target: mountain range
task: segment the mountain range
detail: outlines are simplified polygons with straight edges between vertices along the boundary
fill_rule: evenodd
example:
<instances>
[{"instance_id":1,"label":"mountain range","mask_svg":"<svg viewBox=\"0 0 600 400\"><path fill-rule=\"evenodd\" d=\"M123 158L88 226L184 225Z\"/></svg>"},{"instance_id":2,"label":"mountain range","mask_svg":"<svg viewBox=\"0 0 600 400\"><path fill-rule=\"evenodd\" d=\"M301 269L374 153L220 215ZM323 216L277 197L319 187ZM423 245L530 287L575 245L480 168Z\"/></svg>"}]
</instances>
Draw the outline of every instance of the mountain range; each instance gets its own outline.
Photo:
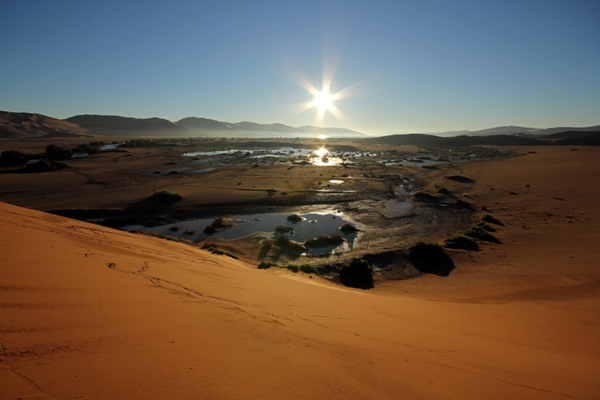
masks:
<instances>
[{"instance_id":1,"label":"mountain range","mask_svg":"<svg viewBox=\"0 0 600 400\"><path fill-rule=\"evenodd\" d=\"M343 128L326 128L311 126L294 127L278 123L263 124L247 121L233 123L198 117L187 117L175 122L160 118L137 118L118 116L96 115L79 115L64 119L58 119L40 114L0 111L0 138L57 137L68 137L102 135L161 137L312 137L325 135L329 137L363 139L370 138L366 134ZM437 133L392 134L373 139L382 144L411 144L421 146L484 145L537 145L541 144L588 145L600 145L600 125L588 127L561 127L541 129L517 126L503 126L474 131L452 131Z\"/></svg>"}]
</instances>

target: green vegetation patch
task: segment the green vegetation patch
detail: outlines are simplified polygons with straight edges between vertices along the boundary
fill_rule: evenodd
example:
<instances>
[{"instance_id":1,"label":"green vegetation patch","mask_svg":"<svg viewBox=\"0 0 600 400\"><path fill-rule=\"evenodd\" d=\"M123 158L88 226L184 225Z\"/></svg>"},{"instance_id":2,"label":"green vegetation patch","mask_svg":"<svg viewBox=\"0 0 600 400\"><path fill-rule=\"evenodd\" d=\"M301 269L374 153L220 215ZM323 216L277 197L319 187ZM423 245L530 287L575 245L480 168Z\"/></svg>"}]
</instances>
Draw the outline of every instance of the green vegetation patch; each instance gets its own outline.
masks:
<instances>
[{"instance_id":1,"label":"green vegetation patch","mask_svg":"<svg viewBox=\"0 0 600 400\"><path fill-rule=\"evenodd\" d=\"M227 256L234 259L238 259L240 258L236 255L232 253L217 247L213 244L205 244L202 248L214 254Z\"/></svg>"}]
</instances>

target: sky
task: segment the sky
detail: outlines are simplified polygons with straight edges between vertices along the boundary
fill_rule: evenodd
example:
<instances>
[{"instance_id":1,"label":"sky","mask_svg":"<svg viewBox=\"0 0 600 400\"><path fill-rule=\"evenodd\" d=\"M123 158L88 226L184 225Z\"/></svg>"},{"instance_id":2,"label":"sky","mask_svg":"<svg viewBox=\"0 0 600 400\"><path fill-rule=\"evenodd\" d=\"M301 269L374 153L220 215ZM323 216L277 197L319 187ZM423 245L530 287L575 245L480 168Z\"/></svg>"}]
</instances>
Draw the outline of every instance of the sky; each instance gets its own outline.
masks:
<instances>
[{"instance_id":1,"label":"sky","mask_svg":"<svg viewBox=\"0 0 600 400\"><path fill-rule=\"evenodd\" d=\"M479 0L313 1L309 0L125 1L0 0L0 110L39 113L61 119L80 114L118 115L142 118L157 117L175 121L192 115L230 122L282 123L293 126L313 125L342 127L372 134L474 130L506 125L533 127L587 126L600 124L600 0ZM333 99L331 106L314 107L314 93L328 87Z\"/></svg>"}]
</instances>

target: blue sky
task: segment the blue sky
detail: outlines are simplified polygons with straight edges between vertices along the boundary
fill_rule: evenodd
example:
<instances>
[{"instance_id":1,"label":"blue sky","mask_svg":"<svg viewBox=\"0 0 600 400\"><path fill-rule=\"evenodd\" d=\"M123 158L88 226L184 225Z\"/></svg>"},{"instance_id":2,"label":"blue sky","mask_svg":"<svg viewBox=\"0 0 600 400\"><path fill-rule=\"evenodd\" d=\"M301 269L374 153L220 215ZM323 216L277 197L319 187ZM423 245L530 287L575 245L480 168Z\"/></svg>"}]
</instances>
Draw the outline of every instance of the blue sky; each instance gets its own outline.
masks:
<instances>
[{"instance_id":1,"label":"blue sky","mask_svg":"<svg viewBox=\"0 0 600 400\"><path fill-rule=\"evenodd\" d=\"M180 119L191 115L232 122L248 120L261 123L279 122L294 126L312 124L344 127L374 134L479 129L502 125L541 127L600 125L600 0L413 1L284 1L262 0L230 1L118 1L2 0L0 18L0 110L34 112L62 118L84 113ZM334 104L338 113L326 112L317 120L317 109L304 106L312 100L307 83L320 90L324 80L331 83L331 92L340 94Z\"/></svg>"}]
</instances>

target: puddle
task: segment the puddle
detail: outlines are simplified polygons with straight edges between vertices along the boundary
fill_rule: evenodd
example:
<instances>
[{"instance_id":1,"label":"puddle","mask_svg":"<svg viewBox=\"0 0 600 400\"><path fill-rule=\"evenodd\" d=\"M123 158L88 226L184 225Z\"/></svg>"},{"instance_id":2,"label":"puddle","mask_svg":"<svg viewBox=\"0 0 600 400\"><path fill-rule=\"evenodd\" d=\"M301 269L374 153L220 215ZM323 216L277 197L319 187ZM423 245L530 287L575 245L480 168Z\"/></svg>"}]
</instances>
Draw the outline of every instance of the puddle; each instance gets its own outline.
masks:
<instances>
[{"instance_id":1,"label":"puddle","mask_svg":"<svg viewBox=\"0 0 600 400\"><path fill-rule=\"evenodd\" d=\"M344 183L344 180L332 179L333 180L329 180L329 183L333 184L340 185Z\"/></svg>"},{"instance_id":2,"label":"puddle","mask_svg":"<svg viewBox=\"0 0 600 400\"><path fill-rule=\"evenodd\" d=\"M295 241L302 242L323 235L339 235L347 241L343 245L352 250L358 232L352 232L346 235L339 229L346 224L357 225L352 221L340 214L334 213L311 213L299 215L303 218L297 222L288 221L288 217L292 214L259 214L235 216L230 217L236 221L232 227L218 231L210 235L204 233L204 229L212 223L214 219L200 219L183 221L155 227L148 227L140 225L133 225L122 227L126 230L132 230L149 231L161 235L186 239L195 242L202 241L209 236L223 240L237 240L256 233L265 233L271 237L285 236ZM289 231L284 233L275 233L277 227L286 227L282 231ZM310 252L314 253L318 253L318 248Z\"/></svg>"},{"instance_id":3,"label":"puddle","mask_svg":"<svg viewBox=\"0 0 600 400\"><path fill-rule=\"evenodd\" d=\"M191 173L195 174L199 174L211 172L217 169L215 168L203 168L205 169L200 169L191 171Z\"/></svg>"}]
</instances>

